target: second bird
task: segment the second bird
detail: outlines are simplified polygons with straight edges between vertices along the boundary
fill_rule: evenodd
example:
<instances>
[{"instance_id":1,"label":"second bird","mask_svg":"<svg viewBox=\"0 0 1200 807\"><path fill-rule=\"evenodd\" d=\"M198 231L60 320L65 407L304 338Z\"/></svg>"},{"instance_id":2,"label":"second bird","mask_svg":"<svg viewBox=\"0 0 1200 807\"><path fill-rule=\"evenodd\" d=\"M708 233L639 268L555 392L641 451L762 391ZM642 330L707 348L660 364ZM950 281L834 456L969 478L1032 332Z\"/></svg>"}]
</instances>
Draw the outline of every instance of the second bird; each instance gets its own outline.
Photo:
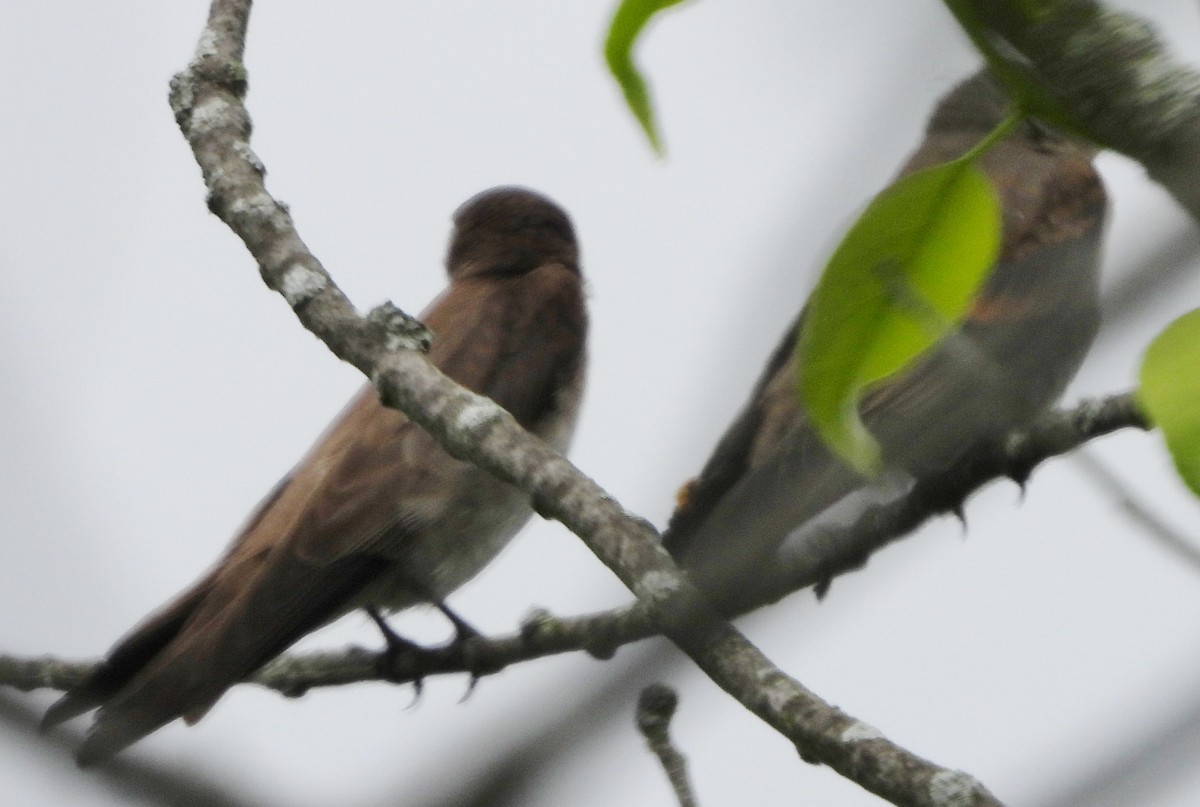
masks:
<instances>
[{"instance_id":1,"label":"second bird","mask_svg":"<svg viewBox=\"0 0 1200 807\"><path fill-rule=\"evenodd\" d=\"M946 469L976 443L1027 423L1058 398L1082 362L1098 328L1097 279L1100 241L1106 214L1106 195L1088 145L1029 121L984 154L979 165L998 193L1003 216L1001 250L991 275L963 323L913 364L870 389L860 406L863 422L879 441L887 468L913 478ZM867 482L824 446L798 402L794 346L803 311L772 356L746 407L726 432L664 534L664 545L716 596L733 604L744 596L755 570L767 563L792 532ZM979 142L1008 115L1008 100L988 73L979 73L942 98L928 125L925 141L903 169L902 175L959 157Z\"/></svg>"}]
</instances>

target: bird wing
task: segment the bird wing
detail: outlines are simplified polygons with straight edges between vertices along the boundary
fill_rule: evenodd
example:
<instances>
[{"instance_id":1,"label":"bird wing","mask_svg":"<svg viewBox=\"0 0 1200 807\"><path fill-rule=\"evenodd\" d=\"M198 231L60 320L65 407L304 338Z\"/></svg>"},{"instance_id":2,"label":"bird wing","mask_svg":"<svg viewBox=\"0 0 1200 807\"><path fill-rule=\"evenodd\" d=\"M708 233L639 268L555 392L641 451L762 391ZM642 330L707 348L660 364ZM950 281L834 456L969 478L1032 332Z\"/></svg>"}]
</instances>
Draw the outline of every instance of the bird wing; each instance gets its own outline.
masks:
<instances>
[{"instance_id":1,"label":"bird wing","mask_svg":"<svg viewBox=\"0 0 1200 807\"><path fill-rule=\"evenodd\" d=\"M1106 205L1104 190L1086 148L1060 138L1042 141L1025 131L1020 137L1001 143L984 156L981 165L997 188L1004 217L1001 256L966 326L894 378L867 391L861 406L862 419L885 447L885 461L918 472L944 466L979 437L1019 425L1059 396L1067 379L1059 369L1078 366L1095 332L1095 265ZM698 478L689 485L664 534L664 546L705 581L734 582L761 563L791 531L864 483L819 442L795 397L794 343L804 315L803 310L773 353L745 408L726 432ZM901 172L901 176L958 156L978 141L979 132L971 129L927 140ZM982 346L980 332L1008 314L1022 325L997 337L994 327ZM933 433L919 431L932 421L947 425ZM959 418L961 408L974 414Z\"/></svg>"},{"instance_id":2,"label":"bird wing","mask_svg":"<svg viewBox=\"0 0 1200 807\"><path fill-rule=\"evenodd\" d=\"M803 311L791 324L771 354L744 407L724 434L698 476L687 483L681 492L678 503L663 534L663 546L678 559L686 560L696 543L695 535L717 504L746 473L751 461L751 455L765 418L764 391L785 367L790 367L796 338L803 316Z\"/></svg>"},{"instance_id":3,"label":"bird wing","mask_svg":"<svg viewBox=\"0 0 1200 807\"><path fill-rule=\"evenodd\" d=\"M478 471L446 454L431 437L401 414L382 407L369 385L358 394L302 461L256 513L213 571L170 606L143 624L114 648L104 665L103 691L94 691L57 711L56 717L84 711L79 704L103 701L95 726L79 752L83 763L107 757L178 716L199 719L223 692L312 629L341 614L363 589L388 571L391 561L384 548L402 543L455 506L454 491ZM550 264L522 275L505 278L472 278L452 285L424 316L436 336L429 359L453 379L479 393L493 397L526 427L535 427L552 415L564 373L577 374L582 365L584 316L577 272Z\"/></svg>"}]
</instances>

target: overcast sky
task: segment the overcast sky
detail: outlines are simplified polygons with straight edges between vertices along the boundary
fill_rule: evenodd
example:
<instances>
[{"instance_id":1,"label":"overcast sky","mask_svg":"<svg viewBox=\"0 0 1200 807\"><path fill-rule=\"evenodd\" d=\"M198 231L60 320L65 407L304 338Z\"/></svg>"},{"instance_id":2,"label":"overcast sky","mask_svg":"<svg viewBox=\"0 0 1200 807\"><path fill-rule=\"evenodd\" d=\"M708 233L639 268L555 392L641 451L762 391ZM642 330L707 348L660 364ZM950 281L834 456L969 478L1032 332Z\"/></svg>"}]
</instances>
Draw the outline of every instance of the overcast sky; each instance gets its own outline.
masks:
<instances>
[{"instance_id":1,"label":"overcast sky","mask_svg":"<svg viewBox=\"0 0 1200 807\"><path fill-rule=\"evenodd\" d=\"M706 0L687 4L652 28L639 56L652 79L669 157L655 161L603 69L599 51L609 0L473 2L262 3L254 10L247 52L254 148L268 167L268 189L289 204L304 239L361 309L388 299L417 312L445 285L441 261L453 209L476 191L504 182L542 189L571 211L581 241L592 321L590 385L572 459L633 511L663 525L679 484L697 471L846 225L916 144L933 100L975 68L975 58L936 0L815 2ZM0 217L0 557L0 652L91 658L211 564L252 506L300 456L362 379L301 329L282 299L266 290L243 247L206 208L200 174L166 106L167 79L187 64L207 10L202 1L75 3L8 3L0 16ZM941 520L837 583L823 605L802 593L744 623L752 638L802 683L926 758L973 773L1011 805L1194 805L1200 797L1200 620L1200 574L1151 541L1070 461L1055 461L1037 473L1023 498L1011 484L995 484L968 504L968 530ZM410 688L367 684L288 701L262 689L235 688L197 728L172 725L129 751L129 763L184 770L257 806L436 804L492 781L514 752L541 758L504 804L669 805L664 777L631 726L637 689L658 678L681 688L675 732L705 804L879 804L829 771L802 764L790 747L685 664L639 672L648 643L604 664L574 655L520 666L483 681L465 704L461 677L432 681L415 709ZM533 605L564 615L627 602L630 595L560 525L537 522L452 604L484 632L510 632ZM0 801L9 804L128 805L142 786L76 770L63 743L36 739L22 714L39 714L53 696L4 695L0 703ZM1166 243L1198 247L1189 222L1136 165L1105 155L1100 162L1114 200L1104 282L1114 288ZM1067 399L1129 389L1144 344L1174 316L1200 304L1200 280L1191 272L1107 327ZM1095 444L1095 454L1186 535L1200 541L1199 508L1174 478L1155 435L1125 434ZM1181 59L1200 60L1200 17L1193 2L1136 2L1159 22ZM307 648L380 643L364 616L353 615L304 642ZM554 719L584 702L589 741L577 742ZM417 639L444 637L441 621L423 616L398 623ZM622 669L607 701L595 696Z\"/></svg>"}]
</instances>

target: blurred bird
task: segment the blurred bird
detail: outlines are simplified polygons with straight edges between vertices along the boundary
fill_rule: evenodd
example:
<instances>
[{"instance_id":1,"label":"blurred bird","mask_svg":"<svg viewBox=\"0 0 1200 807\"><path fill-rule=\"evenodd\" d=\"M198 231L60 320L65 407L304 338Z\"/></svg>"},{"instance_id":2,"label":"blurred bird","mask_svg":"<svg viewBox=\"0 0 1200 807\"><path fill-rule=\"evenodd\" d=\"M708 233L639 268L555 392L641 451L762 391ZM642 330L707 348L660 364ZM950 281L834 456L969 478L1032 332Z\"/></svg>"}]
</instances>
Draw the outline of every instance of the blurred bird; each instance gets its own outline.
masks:
<instances>
[{"instance_id":1,"label":"blurred bird","mask_svg":"<svg viewBox=\"0 0 1200 807\"><path fill-rule=\"evenodd\" d=\"M51 707L43 724L53 725L99 706L95 723L77 755L81 765L104 759L179 716L194 724L231 687L309 632L358 607L398 610L423 602L437 602L483 569L533 513L527 495L443 451L423 429L380 403L370 384L361 390L290 474L265 498L217 565L193 586L120 640L89 679ZM456 382L499 403L525 427L561 451L569 444L582 393L587 322L575 235L568 216L547 198L522 188L501 187L478 194L457 210L446 260L450 286L421 317L435 335L428 359Z\"/></svg>"},{"instance_id":2,"label":"blurred bird","mask_svg":"<svg viewBox=\"0 0 1200 807\"><path fill-rule=\"evenodd\" d=\"M1106 214L1106 194L1087 145L1030 120L985 154L980 166L999 194L1003 218L1001 251L989 279L962 324L911 365L868 391L861 405L862 420L881 445L887 476L912 478L947 468L981 439L997 437L1028 422L1058 398L1082 362L1098 328L1097 275L1100 242ZM664 535L664 545L718 601L744 600L755 570L764 567L791 533L852 492L869 484L822 444L797 400L794 344L804 315L802 311L770 358L748 402L720 441L699 477L686 487ZM986 71L960 84L940 102L928 124L925 141L901 171L901 176L961 156L1001 122L1009 110L1006 97Z\"/></svg>"}]
</instances>

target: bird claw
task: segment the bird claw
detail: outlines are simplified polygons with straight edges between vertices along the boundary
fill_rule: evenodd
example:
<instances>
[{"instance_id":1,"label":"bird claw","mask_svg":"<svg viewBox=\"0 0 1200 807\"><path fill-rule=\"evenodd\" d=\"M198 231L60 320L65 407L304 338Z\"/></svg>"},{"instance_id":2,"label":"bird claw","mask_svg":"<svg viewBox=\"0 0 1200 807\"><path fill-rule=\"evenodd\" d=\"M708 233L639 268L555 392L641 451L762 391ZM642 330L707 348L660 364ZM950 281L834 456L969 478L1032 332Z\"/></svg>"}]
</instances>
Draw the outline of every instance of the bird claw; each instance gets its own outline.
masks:
<instances>
[{"instance_id":1,"label":"bird claw","mask_svg":"<svg viewBox=\"0 0 1200 807\"><path fill-rule=\"evenodd\" d=\"M377 658L378 672L382 678L401 683L412 682L415 696L408 709L417 705L423 692L424 679L427 673L444 670L457 661L469 675L469 683L459 703L465 702L474 692L479 681L484 675L498 671L501 666L485 664L472 649L472 640L483 638L482 634L439 600L432 602L454 626L455 636L446 645L435 648L423 647L397 634L384 619L376 607L370 605L364 609L385 638L385 646Z\"/></svg>"},{"instance_id":2,"label":"bird claw","mask_svg":"<svg viewBox=\"0 0 1200 807\"><path fill-rule=\"evenodd\" d=\"M468 639L475 638L481 638L482 634L450 608L443 602L434 600L433 604L452 624L455 630L456 635L451 644L459 644Z\"/></svg>"},{"instance_id":3,"label":"bird claw","mask_svg":"<svg viewBox=\"0 0 1200 807\"><path fill-rule=\"evenodd\" d=\"M494 665L490 667L482 663L477 653L473 652L471 640L483 638L483 634L467 622L442 602L435 600L434 605L451 622L455 629L455 636L445 649L448 654L457 655L461 658L463 668L469 673L469 681L466 689L459 702L466 702L474 692L478 683L484 675L498 671L501 668Z\"/></svg>"},{"instance_id":4,"label":"bird claw","mask_svg":"<svg viewBox=\"0 0 1200 807\"><path fill-rule=\"evenodd\" d=\"M405 707L405 711L415 711L420 702L423 694L424 682L423 676L417 675L412 679L413 689L413 697L409 704Z\"/></svg>"},{"instance_id":5,"label":"bird claw","mask_svg":"<svg viewBox=\"0 0 1200 807\"><path fill-rule=\"evenodd\" d=\"M963 500L961 500L950 507L950 512L959 522L964 534L966 533L968 527Z\"/></svg>"},{"instance_id":6,"label":"bird claw","mask_svg":"<svg viewBox=\"0 0 1200 807\"><path fill-rule=\"evenodd\" d=\"M401 683L412 682L414 690L414 698L407 708L412 710L419 703L423 690L425 668L417 660L429 651L396 633L390 626L375 606L366 606L364 610L380 630L386 645L376 658L376 665L379 675L386 680ZM405 657L411 661L411 677L396 672L400 659Z\"/></svg>"},{"instance_id":7,"label":"bird claw","mask_svg":"<svg viewBox=\"0 0 1200 807\"><path fill-rule=\"evenodd\" d=\"M481 676L476 671L472 670L469 674L469 680L466 688L458 702L461 704L466 702L471 696L475 690Z\"/></svg>"},{"instance_id":8,"label":"bird claw","mask_svg":"<svg viewBox=\"0 0 1200 807\"><path fill-rule=\"evenodd\" d=\"M477 651L478 646L474 640L485 638L480 632L444 606L438 606L455 627L456 635L447 648L447 652L458 656L469 675L468 685L459 702L466 702L474 692L478 683L485 675L499 671L504 665L488 664L482 659Z\"/></svg>"}]
</instances>

